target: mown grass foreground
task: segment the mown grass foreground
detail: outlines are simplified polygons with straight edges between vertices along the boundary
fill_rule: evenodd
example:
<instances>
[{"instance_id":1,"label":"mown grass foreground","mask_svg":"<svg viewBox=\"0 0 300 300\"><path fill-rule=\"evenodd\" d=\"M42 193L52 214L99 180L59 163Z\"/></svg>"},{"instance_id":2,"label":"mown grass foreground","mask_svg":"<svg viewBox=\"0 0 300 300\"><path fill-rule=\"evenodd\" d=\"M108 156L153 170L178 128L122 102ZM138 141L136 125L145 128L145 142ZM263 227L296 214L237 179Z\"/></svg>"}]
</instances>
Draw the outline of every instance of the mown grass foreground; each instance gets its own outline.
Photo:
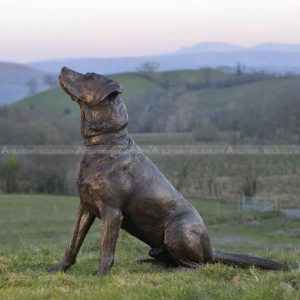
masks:
<instances>
[{"instance_id":1,"label":"mown grass foreground","mask_svg":"<svg viewBox=\"0 0 300 300\"><path fill-rule=\"evenodd\" d=\"M137 259L147 258L148 247L125 232L121 232L117 248L115 263L110 275L99 279L94 274L98 263L100 222L96 222L90 232L78 257L77 262L66 274L49 274L44 270L49 266L55 264L63 254L74 225L78 199L74 197L52 196L0 195L0 299L300 299L300 224L299 220L286 219L274 213L241 213L236 205L210 200L191 200L206 221L214 245L221 249L246 252L272 258L289 264L292 268L292 272L281 272L263 271L252 268L243 269L217 264L208 264L195 270L179 269L168 269L159 265L135 263Z\"/></svg>"}]
</instances>

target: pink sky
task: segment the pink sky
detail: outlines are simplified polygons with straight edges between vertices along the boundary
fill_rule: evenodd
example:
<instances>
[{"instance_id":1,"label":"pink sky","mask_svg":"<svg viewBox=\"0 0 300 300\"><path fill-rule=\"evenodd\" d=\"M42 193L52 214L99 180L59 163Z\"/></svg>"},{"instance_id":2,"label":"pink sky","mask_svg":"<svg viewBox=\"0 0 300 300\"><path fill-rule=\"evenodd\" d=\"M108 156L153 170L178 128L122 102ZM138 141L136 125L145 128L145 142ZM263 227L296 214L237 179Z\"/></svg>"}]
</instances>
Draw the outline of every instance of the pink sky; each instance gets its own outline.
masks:
<instances>
[{"instance_id":1,"label":"pink sky","mask_svg":"<svg viewBox=\"0 0 300 300\"><path fill-rule=\"evenodd\" d=\"M8 60L21 62L64 57L87 57L140 56L175 51L183 46L190 46L202 41L220 41L245 46L250 46L265 42L273 42L300 43L300 0L184 0L111 0L107 1L99 0L29 0L23 1L17 0L1 1L0 19L0 61Z\"/></svg>"}]
</instances>

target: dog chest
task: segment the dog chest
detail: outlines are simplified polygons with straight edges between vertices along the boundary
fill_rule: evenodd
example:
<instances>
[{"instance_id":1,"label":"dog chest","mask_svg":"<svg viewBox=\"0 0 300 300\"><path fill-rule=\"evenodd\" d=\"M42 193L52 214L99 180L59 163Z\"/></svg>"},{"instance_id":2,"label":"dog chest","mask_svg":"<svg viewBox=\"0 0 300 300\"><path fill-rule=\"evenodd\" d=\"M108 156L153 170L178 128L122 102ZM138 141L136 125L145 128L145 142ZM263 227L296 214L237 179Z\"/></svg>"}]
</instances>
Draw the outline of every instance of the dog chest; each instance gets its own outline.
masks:
<instances>
[{"instance_id":1,"label":"dog chest","mask_svg":"<svg viewBox=\"0 0 300 300\"><path fill-rule=\"evenodd\" d=\"M132 180L129 173L130 165L130 156L124 154L120 155L94 155L92 157L85 155L81 161L77 176L77 183L79 190L86 191L87 194L91 195L92 201L104 201L113 206L122 206L121 202L128 198L132 189Z\"/></svg>"}]
</instances>

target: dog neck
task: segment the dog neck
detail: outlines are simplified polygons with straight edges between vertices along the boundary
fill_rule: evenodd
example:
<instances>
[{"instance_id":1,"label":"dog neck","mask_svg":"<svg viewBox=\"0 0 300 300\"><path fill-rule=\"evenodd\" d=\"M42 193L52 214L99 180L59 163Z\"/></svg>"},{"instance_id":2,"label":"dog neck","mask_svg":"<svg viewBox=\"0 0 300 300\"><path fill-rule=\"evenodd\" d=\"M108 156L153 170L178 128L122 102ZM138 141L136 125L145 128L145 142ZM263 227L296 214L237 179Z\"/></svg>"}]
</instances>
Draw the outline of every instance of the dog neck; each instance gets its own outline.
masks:
<instances>
[{"instance_id":1,"label":"dog neck","mask_svg":"<svg viewBox=\"0 0 300 300\"><path fill-rule=\"evenodd\" d=\"M95 106L89 106L83 103L80 105L81 111L81 132L86 146L95 145L119 145L124 144L125 146L129 136L127 132L128 119L128 115L124 104L121 98L118 96L112 100L108 104L110 105L103 106L101 103Z\"/></svg>"},{"instance_id":2,"label":"dog neck","mask_svg":"<svg viewBox=\"0 0 300 300\"><path fill-rule=\"evenodd\" d=\"M83 138L85 146L102 145L125 145L128 140L130 139L130 135L128 133L127 128L124 128L116 132L104 132L98 135L96 135L89 137L85 137Z\"/></svg>"}]
</instances>

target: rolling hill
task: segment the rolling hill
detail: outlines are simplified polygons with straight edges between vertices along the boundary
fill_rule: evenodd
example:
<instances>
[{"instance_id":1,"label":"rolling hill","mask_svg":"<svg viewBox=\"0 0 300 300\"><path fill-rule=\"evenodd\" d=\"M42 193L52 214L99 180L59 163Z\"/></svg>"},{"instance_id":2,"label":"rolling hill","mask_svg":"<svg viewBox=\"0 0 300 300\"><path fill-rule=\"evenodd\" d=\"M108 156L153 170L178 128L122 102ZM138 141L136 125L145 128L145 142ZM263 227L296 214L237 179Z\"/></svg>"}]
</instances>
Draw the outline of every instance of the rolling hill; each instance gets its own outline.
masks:
<instances>
[{"instance_id":1,"label":"rolling hill","mask_svg":"<svg viewBox=\"0 0 300 300\"><path fill-rule=\"evenodd\" d=\"M56 88L52 89L21 100L16 103L15 102L15 106L25 108L34 108L38 109L51 111L60 115L61 115L68 109L73 114L78 117L79 111L77 104L70 100L69 96L64 93L60 87ZM159 88L159 84L154 80L150 80L136 73L125 73L123 74L114 75L113 78L120 82L125 87L124 98L128 99L128 101L133 98L141 96L148 90L152 88Z\"/></svg>"},{"instance_id":2,"label":"rolling hill","mask_svg":"<svg viewBox=\"0 0 300 300\"><path fill-rule=\"evenodd\" d=\"M0 104L7 104L28 96L31 92L27 82L31 80L34 80L36 84L35 92L38 92L44 90L49 87L43 83L43 79L46 73L40 70L34 69L25 65L13 63L0 62Z\"/></svg>"},{"instance_id":3,"label":"rolling hill","mask_svg":"<svg viewBox=\"0 0 300 300\"><path fill-rule=\"evenodd\" d=\"M191 106L204 112L210 114L225 109L232 110L234 107L246 105L246 103L255 103L259 106L266 105L272 105L272 102L279 97L284 101L285 91L298 90L300 95L300 79L297 77L287 79L271 78L251 83L239 84L235 86L215 88L195 87L185 91L181 94L176 96L176 103L186 106ZM110 76L123 85L125 90L122 97L128 105L135 104L135 100L142 101L146 94L152 90L160 91L163 94L168 92L163 83L169 75L174 81L192 85L205 82L205 70L183 70L177 71L158 73L153 73L150 77L139 73L124 73ZM64 113L65 109L69 109L77 116L79 111L74 102L69 100L69 96L64 93L60 87L58 87L23 99L15 103L14 106L25 108L35 107L35 108L54 112L60 115ZM212 84L224 82L234 76L223 73L219 71L210 69L210 73ZM163 98L159 100L163 103Z\"/></svg>"},{"instance_id":4,"label":"rolling hill","mask_svg":"<svg viewBox=\"0 0 300 300\"><path fill-rule=\"evenodd\" d=\"M300 77L282 78L266 75L253 81L252 75L245 74L241 81L237 76L223 73L219 71L210 69L202 70L185 70L169 72L147 74L139 73L125 73L112 76L124 86L125 90L123 97L128 109L130 120L130 131L135 132L190 132L195 128L206 122L213 122L219 130L231 132L234 120L239 124L239 129L251 136L262 133L272 136L280 129L285 137L284 127L297 129L293 122L297 119L296 115L287 117L284 115L297 114L296 108L300 98ZM23 108L34 109L62 116L67 115L70 119L79 118L79 108L59 87L22 100L17 102L14 106ZM290 137L291 131L287 132L286 137Z\"/></svg>"},{"instance_id":5,"label":"rolling hill","mask_svg":"<svg viewBox=\"0 0 300 300\"><path fill-rule=\"evenodd\" d=\"M125 90L122 96L126 103L129 104L140 100L142 101L146 94L154 90L163 93L166 89L167 80L172 82L170 84L184 83L192 85L199 83L205 83L206 77L205 71L201 70L182 70L178 71L174 71L159 73L154 73L150 75L146 75L142 73L125 73L112 75L112 77L123 85ZM67 108L76 116L80 113L77 107L62 90L59 86L57 88L49 90L21 100L14 104L15 106L25 108L34 108L51 111L58 114L62 115ZM216 70L210 70L211 74L210 75L213 81L224 81L228 79L228 75ZM188 100L186 104L189 105L190 101Z\"/></svg>"}]
</instances>

